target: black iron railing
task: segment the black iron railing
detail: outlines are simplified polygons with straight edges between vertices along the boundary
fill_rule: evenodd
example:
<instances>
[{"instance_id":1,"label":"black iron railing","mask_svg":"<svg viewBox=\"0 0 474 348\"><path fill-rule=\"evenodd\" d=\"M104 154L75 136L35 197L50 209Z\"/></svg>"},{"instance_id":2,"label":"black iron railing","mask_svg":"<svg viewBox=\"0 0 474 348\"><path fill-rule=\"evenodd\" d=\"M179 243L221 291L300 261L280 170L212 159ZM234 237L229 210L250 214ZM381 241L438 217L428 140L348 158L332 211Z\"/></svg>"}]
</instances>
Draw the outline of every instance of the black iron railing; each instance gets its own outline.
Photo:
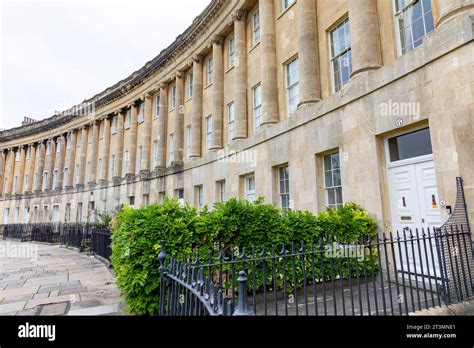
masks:
<instances>
[{"instance_id":1,"label":"black iron railing","mask_svg":"<svg viewBox=\"0 0 474 348\"><path fill-rule=\"evenodd\" d=\"M24 242L28 241L63 245L78 248L83 251L87 251L100 256L110 261L111 253L111 232L106 226L98 224L74 224L51 223L47 224L22 224L0 225L0 231L3 235L3 239L12 239Z\"/></svg>"},{"instance_id":2,"label":"black iron railing","mask_svg":"<svg viewBox=\"0 0 474 348\"><path fill-rule=\"evenodd\" d=\"M228 315L297 316L301 315L336 316L406 315L410 313L439 306L444 303L460 302L473 295L473 266L471 236L464 227L458 226L452 230L430 229L408 230L392 235L384 235L373 240L363 240L357 243L347 243L343 240L329 239L320 240L312 244L291 245L269 250L241 250L237 252L235 248L218 249L203 260L202 252L198 250L193 258L174 256L169 259L163 249L159 255L161 276L160 293L160 313L165 316ZM455 278L445 269L447 265L455 265L457 261L459 267L453 270ZM452 287L456 288L457 297L453 298L447 290ZM448 254L444 251L447 244L456 251Z\"/></svg>"}]
</instances>

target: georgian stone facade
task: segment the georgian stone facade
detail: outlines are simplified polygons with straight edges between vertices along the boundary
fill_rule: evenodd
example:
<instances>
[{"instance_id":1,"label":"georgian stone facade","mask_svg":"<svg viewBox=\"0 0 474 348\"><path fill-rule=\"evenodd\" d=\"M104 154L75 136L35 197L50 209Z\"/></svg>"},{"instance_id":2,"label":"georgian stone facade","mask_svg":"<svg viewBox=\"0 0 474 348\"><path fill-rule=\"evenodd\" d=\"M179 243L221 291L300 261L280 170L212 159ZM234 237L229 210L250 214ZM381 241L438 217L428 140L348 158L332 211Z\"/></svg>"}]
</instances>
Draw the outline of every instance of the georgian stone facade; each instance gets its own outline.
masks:
<instances>
[{"instance_id":1,"label":"georgian stone facade","mask_svg":"<svg viewBox=\"0 0 474 348\"><path fill-rule=\"evenodd\" d=\"M0 223L62 221L84 221L92 218L94 210L112 211L124 204L139 206L160 201L166 196L177 197L197 206L235 197L251 199L261 195L278 206L313 211L351 201L361 204L377 219L385 231L393 228L394 203L388 164L391 152L387 139L429 128L438 194L433 194L433 207L443 200L448 206L455 203L455 177L463 176L470 217L474 221L474 127L473 116L474 2L470 0L423 0L416 9L394 0L258 0L214 0L183 34L157 57L131 76L69 111L40 122L0 132ZM413 105L417 112L399 112L406 105ZM439 211L444 220L449 214L443 206ZM421 9L423 15L418 23L415 16Z\"/></svg>"}]
</instances>

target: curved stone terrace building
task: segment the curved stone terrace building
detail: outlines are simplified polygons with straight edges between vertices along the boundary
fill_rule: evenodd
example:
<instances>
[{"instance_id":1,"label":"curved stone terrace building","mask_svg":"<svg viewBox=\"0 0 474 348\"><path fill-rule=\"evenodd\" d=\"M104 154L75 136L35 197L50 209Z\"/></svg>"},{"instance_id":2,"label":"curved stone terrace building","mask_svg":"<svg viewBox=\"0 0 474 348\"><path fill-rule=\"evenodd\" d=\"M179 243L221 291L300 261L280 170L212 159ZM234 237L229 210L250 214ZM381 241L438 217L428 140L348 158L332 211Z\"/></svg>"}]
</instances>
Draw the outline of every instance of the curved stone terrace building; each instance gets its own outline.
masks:
<instances>
[{"instance_id":1,"label":"curved stone terrace building","mask_svg":"<svg viewBox=\"0 0 474 348\"><path fill-rule=\"evenodd\" d=\"M173 43L140 70L78 106L39 122L0 132L0 223L83 222L94 218L94 211L113 211L124 204L137 207L164 200L165 196L176 197L198 207L235 197L252 200L261 195L279 207L318 211L352 201L364 206L386 231L405 227L438 225L448 217L446 206L455 205L456 177L463 176L470 217L474 222L474 89L473 0L214 0Z\"/></svg>"}]
</instances>

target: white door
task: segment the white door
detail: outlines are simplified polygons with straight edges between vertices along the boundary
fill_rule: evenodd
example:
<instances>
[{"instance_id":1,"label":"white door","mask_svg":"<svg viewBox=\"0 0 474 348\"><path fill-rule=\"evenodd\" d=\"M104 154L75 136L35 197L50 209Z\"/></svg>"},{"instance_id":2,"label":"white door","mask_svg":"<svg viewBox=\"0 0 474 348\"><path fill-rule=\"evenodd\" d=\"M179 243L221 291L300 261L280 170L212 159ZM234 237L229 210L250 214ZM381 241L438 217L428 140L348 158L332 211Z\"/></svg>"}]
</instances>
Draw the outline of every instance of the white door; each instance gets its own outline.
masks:
<instances>
[{"instance_id":1,"label":"white door","mask_svg":"<svg viewBox=\"0 0 474 348\"><path fill-rule=\"evenodd\" d=\"M30 208L26 208L25 212L24 221L25 224L29 224L30 222Z\"/></svg>"},{"instance_id":2,"label":"white door","mask_svg":"<svg viewBox=\"0 0 474 348\"><path fill-rule=\"evenodd\" d=\"M53 208L53 218L52 218L54 223L56 223L60 222L60 216L59 207L58 205L54 205Z\"/></svg>"},{"instance_id":3,"label":"white door","mask_svg":"<svg viewBox=\"0 0 474 348\"><path fill-rule=\"evenodd\" d=\"M404 242L399 243L400 249L396 248L397 267L400 273L403 266L403 275L408 279L409 273L413 281L416 276L419 281L423 281L422 276L430 276L430 281L434 283L440 275L440 271L433 229L441 225L441 218L435 168L433 160L426 161L389 168L389 182L391 194L392 216L392 225L396 239L397 231L401 240L407 240L406 247ZM428 232L431 238L422 238L423 232L428 237ZM414 235L411 239L410 229ZM418 229L418 238L415 230ZM425 278L426 283L429 278Z\"/></svg>"},{"instance_id":4,"label":"white door","mask_svg":"<svg viewBox=\"0 0 474 348\"><path fill-rule=\"evenodd\" d=\"M3 220L3 224L6 225L9 223L9 213L10 209L9 208L5 208L4 211Z\"/></svg>"}]
</instances>

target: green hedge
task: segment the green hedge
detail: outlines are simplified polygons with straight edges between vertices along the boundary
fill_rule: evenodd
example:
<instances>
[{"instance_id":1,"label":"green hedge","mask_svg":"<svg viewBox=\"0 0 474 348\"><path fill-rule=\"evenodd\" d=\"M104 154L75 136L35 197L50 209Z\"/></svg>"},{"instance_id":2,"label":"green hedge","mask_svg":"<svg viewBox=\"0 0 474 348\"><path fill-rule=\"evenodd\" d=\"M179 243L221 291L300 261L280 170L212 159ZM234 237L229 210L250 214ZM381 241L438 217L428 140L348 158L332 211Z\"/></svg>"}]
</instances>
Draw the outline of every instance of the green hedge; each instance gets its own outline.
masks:
<instances>
[{"instance_id":1,"label":"green hedge","mask_svg":"<svg viewBox=\"0 0 474 348\"><path fill-rule=\"evenodd\" d=\"M138 209L126 208L118 213L113 223L112 261L117 277L117 283L127 302L129 311L139 315L156 315L158 311L159 270L158 253L164 247L168 256L177 254L190 256L198 249L203 260L217 244L228 250L251 250L252 246L269 251L275 245L286 245L316 242L321 238L336 237L342 241L354 242L363 238L375 238L377 225L360 206L350 203L339 209L326 211L315 216L309 212L293 211L285 212L266 203L260 198L254 203L232 199L225 203L217 203L211 212L206 208L199 212L194 208L187 205L183 206L175 200L166 199L163 205L153 205ZM372 258L366 257L367 274L378 270L375 250ZM296 284L289 278L286 284L290 290L303 284L303 275L298 267ZM323 261L326 278L329 273L330 263L326 257ZM347 260L344 260L342 275L346 278L349 276ZM256 270L257 288L261 289L262 283L260 271ZM353 276L357 260L353 259L350 266ZM315 275L316 280L321 279L321 272L318 268ZM316 264L320 263L322 255L317 255ZM283 280L279 277L277 287L282 286ZM278 272L282 274L282 265L277 265ZM305 279L312 281L311 276L307 274ZM359 272L363 262L359 262Z\"/></svg>"}]
</instances>

